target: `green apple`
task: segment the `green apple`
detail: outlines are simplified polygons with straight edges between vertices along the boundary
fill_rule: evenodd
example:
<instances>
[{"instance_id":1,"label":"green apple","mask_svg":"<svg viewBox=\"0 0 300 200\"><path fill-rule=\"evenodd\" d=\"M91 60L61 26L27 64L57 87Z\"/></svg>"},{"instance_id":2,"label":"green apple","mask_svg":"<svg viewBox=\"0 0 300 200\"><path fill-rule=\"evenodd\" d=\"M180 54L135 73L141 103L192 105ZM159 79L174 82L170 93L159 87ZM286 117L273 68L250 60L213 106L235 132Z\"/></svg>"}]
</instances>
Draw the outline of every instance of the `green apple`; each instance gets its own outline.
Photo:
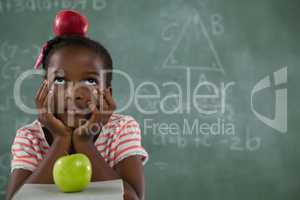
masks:
<instances>
[{"instance_id":1,"label":"green apple","mask_svg":"<svg viewBox=\"0 0 300 200\"><path fill-rule=\"evenodd\" d=\"M79 153L75 154L74 154L61 157L55 162L53 169L53 174L54 182L57 186L62 192L77 192L81 191L87 187L91 181L92 169L91 163L89 159L86 155Z\"/></svg>"}]
</instances>

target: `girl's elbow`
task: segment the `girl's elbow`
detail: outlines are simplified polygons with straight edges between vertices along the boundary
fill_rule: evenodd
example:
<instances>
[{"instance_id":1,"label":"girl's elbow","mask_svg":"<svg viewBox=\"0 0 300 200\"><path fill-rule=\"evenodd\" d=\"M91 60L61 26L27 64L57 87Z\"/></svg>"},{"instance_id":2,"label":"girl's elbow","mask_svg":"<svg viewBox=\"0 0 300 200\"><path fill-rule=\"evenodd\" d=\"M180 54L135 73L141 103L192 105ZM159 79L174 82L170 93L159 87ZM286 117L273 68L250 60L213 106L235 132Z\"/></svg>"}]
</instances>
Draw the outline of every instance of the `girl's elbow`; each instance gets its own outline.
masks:
<instances>
[{"instance_id":1,"label":"girl's elbow","mask_svg":"<svg viewBox=\"0 0 300 200\"><path fill-rule=\"evenodd\" d=\"M135 192L131 191L125 189L123 197L124 197L124 200L144 200L144 198L137 195Z\"/></svg>"}]
</instances>

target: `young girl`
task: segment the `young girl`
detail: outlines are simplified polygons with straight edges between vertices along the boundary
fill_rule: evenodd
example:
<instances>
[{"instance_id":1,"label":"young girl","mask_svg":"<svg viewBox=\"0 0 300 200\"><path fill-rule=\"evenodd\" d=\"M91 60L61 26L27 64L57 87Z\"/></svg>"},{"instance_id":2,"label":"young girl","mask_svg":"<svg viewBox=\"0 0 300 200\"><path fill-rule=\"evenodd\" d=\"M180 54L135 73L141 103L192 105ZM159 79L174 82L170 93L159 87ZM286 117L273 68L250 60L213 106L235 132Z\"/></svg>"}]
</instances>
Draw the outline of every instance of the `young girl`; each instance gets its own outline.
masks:
<instances>
[{"instance_id":1,"label":"young girl","mask_svg":"<svg viewBox=\"0 0 300 200\"><path fill-rule=\"evenodd\" d=\"M11 150L13 157L11 163L11 175L7 190L7 199L11 199L13 195L24 183L33 183L46 184L53 183L52 170L56 159L67 154L82 153L89 157L92 164L92 181L100 181L116 179L122 179L124 184L124 199L143 199L145 189L143 167L149 156L141 144L141 130L136 120L131 116L114 113L116 106L112 97L112 90L111 85L112 75L111 71L113 66L110 54L101 44L83 35L69 34L67 35L58 35L48 42L42 52L42 66L46 73L42 84L38 91L35 99L39 114L38 119L27 125L17 130ZM52 112L42 112L48 109ZM84 109L88 112L80 112Z\"/></svg>"}]
</instances>

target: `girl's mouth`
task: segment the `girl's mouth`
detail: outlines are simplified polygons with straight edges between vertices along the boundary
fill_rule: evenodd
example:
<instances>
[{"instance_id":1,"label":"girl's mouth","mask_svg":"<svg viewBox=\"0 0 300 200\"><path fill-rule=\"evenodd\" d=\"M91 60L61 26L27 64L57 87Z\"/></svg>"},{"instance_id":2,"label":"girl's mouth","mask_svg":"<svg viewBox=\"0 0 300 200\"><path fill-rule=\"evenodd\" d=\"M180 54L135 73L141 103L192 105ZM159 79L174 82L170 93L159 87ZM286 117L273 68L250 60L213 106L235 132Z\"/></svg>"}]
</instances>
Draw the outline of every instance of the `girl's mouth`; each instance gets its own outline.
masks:
<instances>
[{"instance_id":1,"label":"girl's mouth","mask_svg":"<svg viewBox=\"0 0 300 200\"><path fill-rule=\"evenodd\" d=\"M73 114L74 115L80 113L78 111L74 110L66 110L64 111L68 114Z\"/></svg>"},{"instance_id":2,"label":"girl's mouth","mask_svg":"<svg viewBox=\"0 0 300 200\"><path fill-rule=\"evenodd\" d=\"M80 114L85 115L83 114L88 114L87 110L83 109L83 110L72 108L65 108L64 111L65 113L70 114L75 114L73 115L78 114Z\"/></svg>"}]
</instances>

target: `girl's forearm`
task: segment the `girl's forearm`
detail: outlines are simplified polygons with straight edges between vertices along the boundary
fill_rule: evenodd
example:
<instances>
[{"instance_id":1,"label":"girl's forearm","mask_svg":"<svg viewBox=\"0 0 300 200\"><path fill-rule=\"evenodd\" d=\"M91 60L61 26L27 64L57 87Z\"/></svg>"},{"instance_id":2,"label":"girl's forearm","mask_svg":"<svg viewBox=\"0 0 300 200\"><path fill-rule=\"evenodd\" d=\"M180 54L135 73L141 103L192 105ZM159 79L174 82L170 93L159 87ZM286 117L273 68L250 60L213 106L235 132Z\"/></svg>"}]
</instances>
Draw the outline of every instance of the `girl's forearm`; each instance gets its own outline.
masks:
<instances>
[{"instance_id":1,"label":"girl's forearm","mask_svg":"<svg viewBox=\"0 0 300 200\"><path fill-rule=\"evenodd\" d=\"M96 148L92 143L75 143L74 146L77 153L82 153L89 157L90 160L92 165L92 181L103 181L108 180L121 179L121 178L118 173L109 166L108 165L105 160L100 154ZM139 200L139 198L137 194L130 184L129 184L124 180L123 179L124 193L124 200Z\"/></svg>"},{"instance_id":2,"label":"girl's forearm","mask_svg":"<svg viewBox=\"0 0 300 200\"><path fill-rule=\"evenodd\" d=\"M92 166L92 181L103 181L108 180L119 179L120 178L118 174L110 167L108 165L105 160L100 154L93 144L85 143L80 144L76 143L75 142L74 147L76 152L85 154L90 159Z\"/></svg>"},{"instance_id":3,"label":"girl's forearm","mask_svg":"<svg viewBox=\"0 0 300 200\"><path fill-rule=\"evenodd\" d=\"M26 181L25 183L31 183L48 184L52 184L53 182L53 178L52 171L55 161L62 156L66 155L71 145L71 139L67 138L56 138L53 142L50 148L45 157L41 162L36 169Z\"/></svg>"}]
</instances>

